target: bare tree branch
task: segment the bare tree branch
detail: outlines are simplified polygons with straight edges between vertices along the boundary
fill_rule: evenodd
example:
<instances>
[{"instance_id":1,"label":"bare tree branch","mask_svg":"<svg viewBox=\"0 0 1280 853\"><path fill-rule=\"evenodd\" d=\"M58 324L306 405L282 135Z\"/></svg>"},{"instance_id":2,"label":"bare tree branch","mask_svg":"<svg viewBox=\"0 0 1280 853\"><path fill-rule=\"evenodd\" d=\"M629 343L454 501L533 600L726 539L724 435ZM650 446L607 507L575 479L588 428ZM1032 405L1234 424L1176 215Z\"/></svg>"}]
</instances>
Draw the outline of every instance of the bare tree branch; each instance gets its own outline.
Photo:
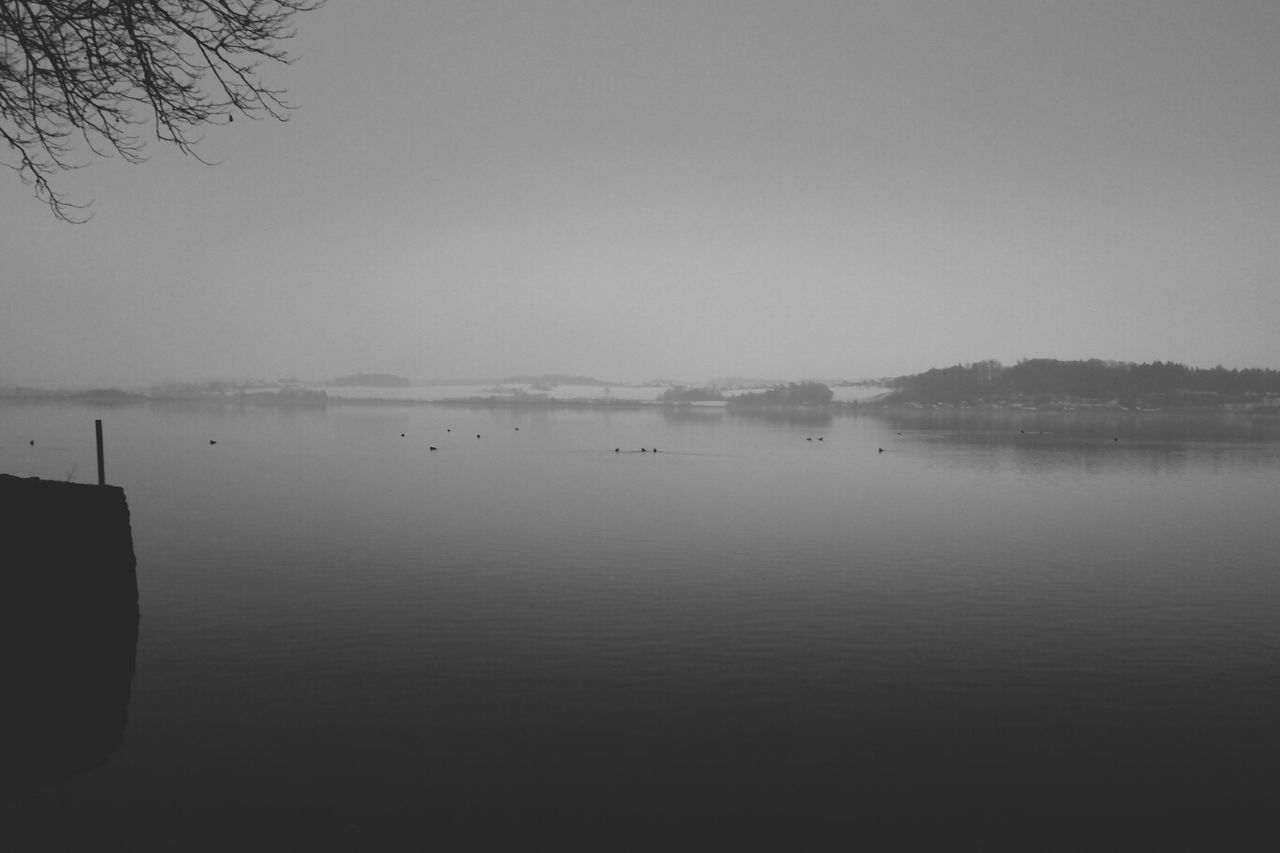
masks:
<instances>
[{"instance_id":1,"label":"bare tree branch","mask_svg":"<svg viewBox=\"0 0 1280 853\"><path fill-rule=\"evenodd\" d=\"M194 150L201 127L240 114L286 120L291 109L283 90L266 86L258 71L263 63L289 64L292 60L281 44L294 36L293 15L321 7L326 0L0 0L0 164L13 170L60 219L79 222L82 209L55 190L51 179L60 171L84 165L73 159L80 142L94 155L118 154L131 164L145 159L145 144L133 131L150 121L155 138L199 158Z\"/></svg>"}]
</instances>

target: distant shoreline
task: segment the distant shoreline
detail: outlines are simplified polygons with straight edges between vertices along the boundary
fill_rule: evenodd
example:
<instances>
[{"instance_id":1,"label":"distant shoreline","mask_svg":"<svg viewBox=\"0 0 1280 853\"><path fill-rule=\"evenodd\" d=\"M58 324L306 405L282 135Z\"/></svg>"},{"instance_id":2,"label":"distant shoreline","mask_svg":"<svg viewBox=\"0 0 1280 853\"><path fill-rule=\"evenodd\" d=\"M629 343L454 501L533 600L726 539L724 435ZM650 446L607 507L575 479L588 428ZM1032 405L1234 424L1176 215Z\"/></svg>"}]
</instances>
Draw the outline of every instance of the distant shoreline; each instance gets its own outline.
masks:
<instances>
[{"instance_id":1,"label":"distant shoreline","mask_svg":"<svg viewBox=\"0 0 1280 853\"><path fill-rule=\"evenodd\" d=\"M269 392L192 396L159 396L113 389L75 391L23 388L0 388L0 403L69 403L120 406L146 404L191 406L308 408L378 406L384 407L429 406L464 408L614 410L664 409L674 411L731 412L735 414L886 414L909 415L981 413L1031 417L1056 414L1087 413L1133 416L1148 414L1177 415L1242 415L1280 419L1280 399L1269 397L1253 402L1227 401L1209 404L1158 406L1123 406L1112 400L1069 399L1045 401L1034 405L1014 402L968 403L902 401L889 398L831 402L820 405L728 405L728 401L698 402L674 402L655 399L590 398L522 395L506 396L476 396L430 399L371 396L354 397L319 394L283 394Z\"/></svg>"}]
</instances>

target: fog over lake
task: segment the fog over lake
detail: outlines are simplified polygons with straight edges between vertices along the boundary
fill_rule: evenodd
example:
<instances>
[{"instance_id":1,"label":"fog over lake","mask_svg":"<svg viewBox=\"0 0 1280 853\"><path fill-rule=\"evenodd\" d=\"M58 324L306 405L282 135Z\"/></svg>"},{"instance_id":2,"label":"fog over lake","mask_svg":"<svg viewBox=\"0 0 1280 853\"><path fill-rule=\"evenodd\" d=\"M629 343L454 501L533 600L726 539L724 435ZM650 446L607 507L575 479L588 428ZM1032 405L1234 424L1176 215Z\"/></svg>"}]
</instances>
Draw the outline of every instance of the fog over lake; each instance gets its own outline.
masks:
<instances>
[{"instance_id":1,"label":"fog over lake","mask_svg":"<svg viewBox=\"0 0 1280 853\"><path fill-rule=\"evenodd\" d=\"M0 808L0 838L76 838L90 826L108 838L153 841L175 826L210 825L213 837L260 825L258 839L344 843L431 821L672 815L936 816L943 814L1172 814L1185 807L1247 811L1275 798L1279 581L1274 570L1280 535L1273 521L1280 441L1274 421L1123 414L933 412L754 417L712 408L594 409L353 404L312 407L7 403L0 410L0 470L16 475L93 480L92 419L106 422L108 480L127 491L142 613L123 744L102 766Z\"/></svg>"}]
</instances>

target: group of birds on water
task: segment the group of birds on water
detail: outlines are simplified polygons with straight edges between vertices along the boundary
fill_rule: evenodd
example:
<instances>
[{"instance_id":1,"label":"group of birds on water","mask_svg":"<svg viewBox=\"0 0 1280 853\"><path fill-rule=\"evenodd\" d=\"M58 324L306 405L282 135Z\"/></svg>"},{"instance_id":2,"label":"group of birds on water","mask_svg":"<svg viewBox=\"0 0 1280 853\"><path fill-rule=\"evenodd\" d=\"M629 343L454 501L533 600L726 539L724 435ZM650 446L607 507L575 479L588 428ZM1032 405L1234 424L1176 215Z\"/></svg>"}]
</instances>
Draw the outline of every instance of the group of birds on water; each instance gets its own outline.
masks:
<instances>
[{"instance_id":1,"label":"group of birds on water","mask_svg":"<svg viewBox=\"0 0 1280 853\"><path fill-rule=\"evenodd\" d=\"M658 447L648 448L641 447L639 452L644 453L651 452L655 454L659 452ZM882 454L886 452L883 447L877 447L878 454ZM615 447L613 453L621 453L622 451L620 447ZM209 445L217 445L217 440L209 440ZM429 446L429 451L435 451L439 448L435 446ZM811 442L815 439L807 436L806 441ZM1112 442L1118 442L1120 438L1114 437ZM825 439L820 436L816 440L821 442ZM476 434L477 439L482 438L481 434ZM400 433L401 438L405 437L406 433ZM1020 434L1025 434L1025 430L1019 430ZM30 443L33 447L35 443L33 439ZM516 426L515 431L520 430ZM902 435L899 431L898 435ZM446 431L451 432L451 430Z\"/></svg>"},{"instance_id":2,"label":"group of birds on water","mask_svg":"<svg viewBox=\"0 0 1280 853\"><path fill-rule=\"evenodd\" d=\"M814 437L806 437L806 441L810 442L814 441ZM886 452L883 448L877 448L879 454ZM824 441L824 437L820 436L817 439L817 441L822 442ZM897 433L900 435L902 433Z\"/></svg>"},{"instance_id":3,"label":"group of birds on water","mask_svg":"<svg viewBox=\"0 0 1280 853\"><path fill-rule=\"evenodd\" d=\"M649 448L640 447L639 453L658 453L659 451L657 447ZM886 452L883 447L877 448L878 454L882 454ZM435 451L439 448L435 446L429 446L428 451ZM217 444L216 440L210 439L208 443L212 446ZM620 447L615 447L614 453L621 453L622 451ZM811 442L815 439L811 437L806 437L806 441ZM820 442L824 441L824 437L820 436L816 440ZM29 445L34 446L36 441L30 440ZM1112 442L1118 442L1120 438L1114 437ZM1020 429L1019 434L1025 434L1025 430ZM479 439L483 436L478 433L475 438ZM400 437L405 438L406 434L401 432ZM519 431L519 427L515 427L513 431ZM451 427L445 431L452 433ZM901 431L896 434L901 437Z\"/></svg>"},{"instance_id":4,"label":"group of birds on water","mask_svg":"<svg viewBox=\"0 0 1280 853\"><path fill-rule=\"evenodd\" d=\"M656 454L660 452L657 447L648 448L641 447L638 452L643 453L652 453ZM620 447L615 447L613 452L619 454L623 452ZM432 451L438 450L437 446L429 446L427 450ZM212 439L208 441L210 445L216 445L217 441ZM811 442L815 439L811 437L806 437L806 441ZM884 448L878 448L878 453L885 453ZM824 437L820 436L816 440L820 442L824 441ZM400 433L400 438L405 438L407 433ZM476 438L481 439L482 435L477 433ZM452 433L451 428L447 428L446 432ZM514 427L514 431L519 431L519 427ZM34 440L30 443L34 445Z\"/></svg>"},{"instance_id":5,"label":"group of birds on water","mask_svg":"<svg viewBox=\"0 0 1280 853\"><path fill-rule=\"evenodd\" d=\"M659 449L656 447L649 448L641 447L639 453L660 453ZM613 452L619 454L623 452L620 447L615 447ZM429 446L427 450L432 451L438 450L437 446ZM210 439L208 445L216 445L218 441ZM814 437L806 437L806 441L810 442L814 441ZM816 440L823 443L824 437L820 436ZM887 452L882 448L878 448L878 453L882 453ZM400 438L405 438L407 433L400 433ZM478 433L475 438L481 439L482 435ZM519 431L519 427L515 427L513 431ZM446 432L452 432L451 428L447 428ZM34 446L34 440L30 443ZM899 431L898 435L902 435Z\"/></svg>"}]
</instances>

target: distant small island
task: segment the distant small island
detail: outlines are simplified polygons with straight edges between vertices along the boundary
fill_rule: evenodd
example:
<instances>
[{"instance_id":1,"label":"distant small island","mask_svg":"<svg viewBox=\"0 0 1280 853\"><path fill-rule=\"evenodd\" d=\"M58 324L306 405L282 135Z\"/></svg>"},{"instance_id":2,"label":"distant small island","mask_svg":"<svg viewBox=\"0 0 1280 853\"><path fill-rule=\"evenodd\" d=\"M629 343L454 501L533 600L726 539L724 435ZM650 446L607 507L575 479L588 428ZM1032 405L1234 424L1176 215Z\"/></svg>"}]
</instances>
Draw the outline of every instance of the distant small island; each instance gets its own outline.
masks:
<instances>
[{"instance_id":1,"label":"distant small island","mask_svg":"<svg viewBox=\"0 0 1280 853\"><path fill-rule=\"evenodd\" d=\"M729 398L727 406L731 409L762 408L824 408L832 402L834 393L827 384L815 382L792 382L778 385L764 391L740 394Z\"/></svg>"},{"instance_id":2,"label":"distant small island","mask_svg":"<svg viewBox=\"0 0 1280 853\"><path fill-rule=\"evenodd\" d=\"M382 373L357 373L332 379L323 384L335 387L408 387L412 384L409 379L392 374Z\"/></svg>"},{"instance_id":3,"label":"distant small island","mask_svg":"<svg viewBox=\"0 0 1280 853\"><path fill-rule=\"evenodd\" d=\"M661 394L660 400L663 404L672 405L725 401L725 395L717 387L711 386L696 387L681 385L674 385Z\"/></svg>"}]
</instances>

